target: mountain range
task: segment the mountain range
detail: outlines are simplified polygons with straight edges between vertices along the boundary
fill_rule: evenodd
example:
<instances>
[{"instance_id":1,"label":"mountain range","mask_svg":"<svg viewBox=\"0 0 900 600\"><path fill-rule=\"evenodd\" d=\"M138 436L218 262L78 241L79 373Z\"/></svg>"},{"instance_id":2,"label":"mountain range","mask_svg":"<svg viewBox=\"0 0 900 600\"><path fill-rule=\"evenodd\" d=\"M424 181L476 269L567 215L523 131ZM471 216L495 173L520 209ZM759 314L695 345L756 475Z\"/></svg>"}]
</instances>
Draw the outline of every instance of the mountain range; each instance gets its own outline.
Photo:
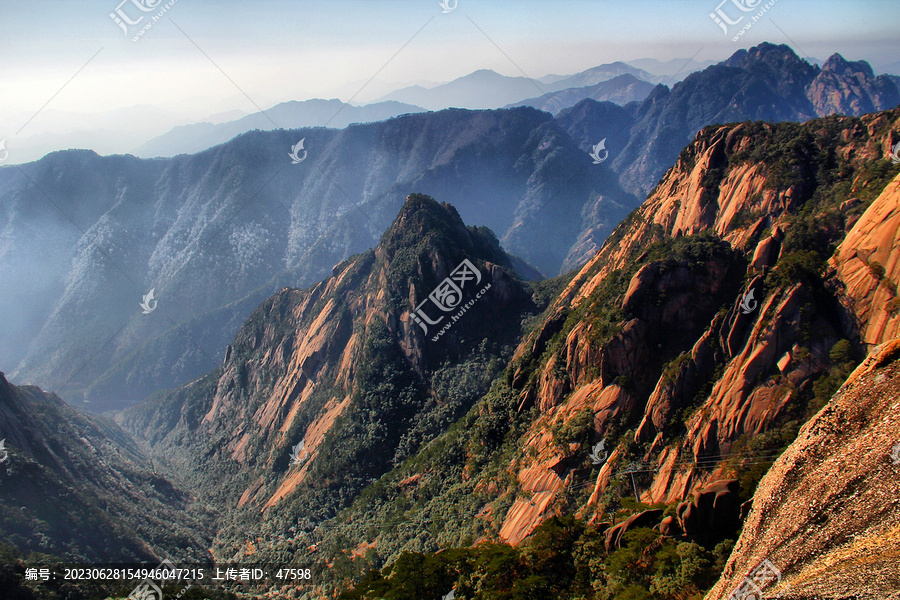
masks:
<instances>
[{"instance_id":1,"label":"mountain range","mask_svg":"<svg viewBox=\"0 0 900 600\"><path fill-rule=\"evenodd\" d=\"M338 129L346 127L352 123L361 123L382 121L402 114L424 112L423 108L393 101L379 102L362 106L348 105L336 99L328 100L314 99L312 100L284 102L262 112L244 116L236 120L215 124L206 122L180 126L143 144L133 152L137 156L146 158L175 156L181 154L193 154L226 142L241 134L254 130L291 129L306 127L330 127Z\"/></svg>"},{"instance_id":2,"label":"mountain range","mask_svg":"<svg viewBox=\"0 0 900 600\"><path fill-rule=\"evenodd\" d=\"M479 70L450 82L429 88L412 86L395 91L382 97L379 101L395 101L422 106L430 110L438 110L449 107L475 109L499 108L528 98L574 88L584 88L615 79L623 75L630 75L636 79L649 83L658 83L667 79L621 62L616 62L597 66L579 73L567 76L549 75L537 80L525 76L508 77L487 69ZM588 97L584 94L580 99Z\"/></svg>"},{"instance_id":3,"label":"mountain range","mask_svg":"<svg viewBox=\"0 0 900 600\"><path fill-rule=\"evenodd\" d=\"M228 141L238 135L256 129L294 128L324 126L343 128L350 124L383 120L402 114L432 110L451 108L488 109L509 106L532 106L555 113L586 98L623 104L633 100L643 100L657 82L668 81L671 77L655 75L622 62L616 62L597 66L573 75L551 75L535 80L524 77L507 77L490 70L481 70L447 83L424 87L420 85L411 86L386 94L382 99L363 106L354 106L335 100L316 99L299 102L285 102L267 110L224 123L202 123L180 126L143 144L133 152L140 157L165 157L198 152ZM667 65L653 65L665 71ZM681 60L686 75L688 65ZM542 96L532 98L536 93Z\"/></svg>"},{"instance_id":4,"label":"mountain range","mask_svg":"<svg viewBox=\"0 0 900 600\"><path fill-rule=\"evenodd\" d=\"M531 106L555 114L566 108L573 106L586 98L598 101L609 101L619 105L624 105L634 101L642 101L648 96L655 86L630 74L623 74L609 80L600 82L589 86L569 88L546 94L540 97L531 98L509 105L509 107L522 106Z\"/></svg>"},{"instance_id":5,"label":"mountain range","mask_svg":"<svg viewBox=\"0 0 900 600\"><path fill-rule=\"evenodd\" d=\"M417 114L342 130L303 130L310 156L295 166L284 156L298 132L253 132L202 154L163 161L63 152L0 177L7 271L54 267L42 284L63 299L51 310L54 326L23 362L32 369L82 364L75 352L126 356L129 339L153 340L154 352L182 347L181 368L213 323L239 323L207 372L108 419L84 416L39 389L0 382L0 435L8 441L9 460L0 466L0 505L16 506L21 487L42 473L52 496L75 492L94 506L172 503L184 558L315 564L318 579L291 596L359 598L514 597L682 599L688 597L726 598L765 563L773 592L790 586L792 597L888 597L898 589L895 551L896 507L889 496L900 480L893 453L900 439L896 407L900 327L900 167L887 158L900 139L900 108L858 116L798 117L839 106L848 112L891 100L894 90L861 67L832 56L819 70L777 46L754 48L626 107L586 100L555 117L532 108ZM618 184L645 180L631 167L595 163L578 141L590 139L579 124L621 122L653 140L714 109L698 101L704 89L721 91L716 116L758 111L781 122L708 123L677 151L644 202L628 205ZM91 554L40 536L82 509L61 504L57 513L11 509L1 525L21 552L53 552L70 559ZM157 539L153 523L116 539L134 557L143 543L155 560L170 549ZM136 302L152 284L160 304L142 316ZM129 379L105 377L121 408ZM146 462L161 473L149 490L128 485L148 480ZM175 381L158 362L146 380ZM79 540L90 527L74 520L68 536ZM86 367L70 377L89 382L99 369ZM644 165L666 153L648 147ZM365 214L344 203L352 194Z\"/></svg>"},{"instance_id":6,"label":"mountain range","mask_svg":"<svg viewBox=\"0 0 900 600\"><path fill-rule=\"evenodd\" d=\"M643 101L624 105L587 99L555 116L526 107L479 111L452 110L408 115L338 130L317 128L292 131L251 132L207 151L165 160L142 160L125 156L101 157L89 151L57 152L27 166L0 168L0 240L0 274L13 291L0 299L5 320L0 326L0 340L26 340L25 344L0 343L0 359L14 381L33 382L98 411L121 408L162 389L194 379L221 362L223 349L249 312L281 286L311 286L347 256L371 247L411 190L424 191L456 206L465 221L488 226L512 255L522 258L519 271L529 277L565 273L589 260L613 228L665 172L699 128L710 123L748 119L799 120L839 110L850 114L897 103L897 91L885 77L873 77L867 66L832 56L821 69L796 57L787 47L764 44L688 77L670 90L660 85ZM159 303L157 311L145 316L137 304L152 289ZM287 154L302 139L307 158L295 166ZM608 152L599 165L588 153L602 139Z\"/></svg>"}]
</instances>

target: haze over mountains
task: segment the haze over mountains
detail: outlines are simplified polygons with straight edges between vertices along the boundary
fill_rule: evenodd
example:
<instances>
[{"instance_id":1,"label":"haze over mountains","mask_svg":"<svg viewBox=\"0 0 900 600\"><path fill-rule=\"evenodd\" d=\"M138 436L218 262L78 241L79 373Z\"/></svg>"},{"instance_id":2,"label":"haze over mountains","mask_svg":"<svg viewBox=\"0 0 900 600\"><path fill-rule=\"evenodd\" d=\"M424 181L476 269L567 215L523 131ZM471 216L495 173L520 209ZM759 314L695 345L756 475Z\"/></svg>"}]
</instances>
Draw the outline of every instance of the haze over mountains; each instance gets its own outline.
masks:
<instances>
[{"instance_id":1,"label":"haze over mountains","mask_svg":"<svg viewBox=\"0 0 900 600\"><path fill-rule=\"evenodd\" d=\"M380 121L402 114L424 112L420 107L393 101L379 102L363 106L350 106L336 99L326 100L314 100L283 102L261 113L255 113L236 120L218 124L204 123L180 126L143 144L133 152L138 157L168 157L180 154L192 154L216 146L250 130L294 129L305 127L329 127L338 129L346 127L350 124Z\"/></svg>"},{"instance_id":2,"label":"haze over mountains","mask_svg":"<svg viewBox=\"0 0 900 600\"><path fill-rule=\"evenodd\" d=\"M408 87L385 101L356 108L326 99L287 103L225 123L181 128L155 141L157 152L185 146L191 153L152 159L79 150L54 152L33 163L0 167L0 594L26 600L125 598L130 585L99 589L24 581L24 568L57 555L65 560L234 561L313 567L315 577L288 590L243 589L257 597L421 600L425 598L607 600L725 599L764 563L778 578L763 591L794 599L894 597L900 590L896 491L900 476L900 95L895 79L834 54L818 66L783 46L764 43L684 76L672 63L608 64L574 75L528 79L481 71L434 88ZM183 599L232 598L195 589Z\"/></svg>"},{"instance_id":3,"label":"haze over mountains","mask_svg":"<svg viewBox=\"0 0 900 600\"><path fill-rule=\"evenodd\" d=\"M526 107L485 111L446 110L337 129L253 132L196 155L150 161L127 157L100 157L89 151L62 151L20 168L0 168L0 193L2 197L0 275L10 284L0 301L5 320L0 326L0 338L23 340L22 344L0 344L0 362L14 380L36 383L71 400L87 398L95 409L120 408L161 389L193 379L219 363L224 347L250 310L280 287L312 285L348 256L371 247L411 190L425 191L455 205L466 222L491 227L505 248L547 276L567 272L589 260L612 229L658 181L700 127L711 123L749 119L800 120L834 112L853 114L896 105L900 96L888 78L874 77L865 64L846 62L836 54L820 69L805 62L786 47L764 44L690 76L670 89L659 85L646 100L624 106L587 99L555 116ZM153 288L160 304L156 312L144 316L137 304ZM289 150L302 138L309 156L300 165L290 165ZM587 152L604 138L609 159L597 165Z\"/></svg>"},{"instance_id":4,"label":"haze over mountains","mask_svg":"<svg viewBox=\"0 0 900 600\"><path fill-rule=\"evenodd\" d=\"M411 105L405 108L396 104L375 99L362 104L347 105L319 98L302 101L291 100L269 107L262 113L247 114L244 110L223 109L196 122L196 108L186 106L177 111L160 109L149 104L95 114L65 113L47 109L33 123L34 113L7 115L12 123L29 123L29 133L8 143L11 161L22 163L38 159L52 151L69 148L92 149L101 154L129 153L148 158L198 152L229 140L238 134L257 129L265 130L319 126L343 127L352 122L368 122L422 109ZM399 93L403 96L412 90L419 90L432 100L428 103L433 110L455 107L468 108L498 108L541 93L599 83L628 72L643 81L654 83L666 80L670 83L712 63L677 58L664 63L648 59L644 62L653 69L653 73L619 62L598 66L573 75L548 75L525 85L527 78L502 76L491 71L479 71L479 76L490 79L490 86L472 85L472 79L480 79L475 73L448 83L435 83L403 87L380 80L355 82L346 86L345 96L353 98L361 91L381 90L380 95ZM195 99L190 103L217 106L246 106L246 98L240 94L236 97ZM595 99L626 100L624 91L603 98L595 92ZM567 97L572 104L588 96L589 92Z\"/></svg>"},{"instance_id":5,"label":"haze over mountains","mask_svg":"<svg viewBox=\"0 0 900 600\"><path fill-rule=\"evenodd\" d=\"M415 86L401 89L382 97L382 101L393 100L422 106L430 110L438 110L449 107L477 109L502 107L529 98L568 89L590 87L602 82L613 80L623 75L630 75L636 79L649 83L657 83L667 80L666 76L655 75L621 62L616 62L598 66L570 76L549 75L536 80L525 77L507 77L490 70L480 70L451 82L430 88ZM589 96L584 95L579 100Z\"/></svg>"},{"instance_id":6,"label":"haze over mountains","mask_svg":"<svg viewBox=\"0 0 900 600\"><path fill-rule=\"evenodd\" d=\"M712 598L726 598L759 565L761 545L779 574L773 589L811 600L825 588L838 597L888 597L898 590L895 487L900 483L900 420L894 406L900 385L900 227L900 166L887 158L900 139L900 108L863 116L818 118L805 123L748 122L704 127L678 157L649 198L617 226L607 243L573 274L539 282L526 281L490 230L466 223L455 207L420 194L408 194L373 247L341 261L315 286L281 288L252 310L224 351L223 361L201 377L117 414L117 424L80 416L51 395L0 380L0 435L9 438L9 455L0 466L3 533L24 551L50 551L77 558L82 547L65 547L56 528L71 522L67 535L91 550L110 538L135 555L143 543L157 555L169 549L159 541L158 503L171 498L182 556L282 563L298 558L316 566L318 578L293 596L416 599L453 588L463 597L502 597L511 587L525 597L621 597L630 589L649 590L651 600L675 600L713 588ZM149 500L154 520L114 536L78 519L80 503L16 507L18 492L33 480L52 493L128 509ZM541 118L548 115L526 108L478 113L474 117ZM424 326L409 314L424 301L428 317L446 320ZM148 475L139 444L158 462ZM434 295L452 280L461 295ZM441 310L440 301L466 307L463 313ZM302 440L306 453L293 459L290 452ZM851 375L871 347L877 351ZM858 555L872 568L858 569Z\"/></svg>"},{"instance_id":7,"label":"haze over mountains","mask_svg":"<svg viewBox=\"0 0 900 600\"><path fill-rule=\"evenodd\" d=\"M521 77L508 77L489 70L481 70L447 83L426 87L418 85L396 90L365 106L346 106L338 100L312 100L282 103L268 110L215 126L209 123L182 126L149 141L135 150L134 154L141 157L167 157L204 150L253 129L265 130L321 126L341 128L349 124L382 120L402 114L449 108L486 109L500 108L511 104L533 106L555 113L585 98L613 101L620 104L645 98L654 83L668 79L620 62L596 66L573 76L549 75L537 80ZM687 61L681 61L685 75L690 72ZM536 95L551 95L547 98L531 98ZM657 65L664 70L669 65ZM561 90L560 94L549 94Z\"/></svg>"}]
</instances>

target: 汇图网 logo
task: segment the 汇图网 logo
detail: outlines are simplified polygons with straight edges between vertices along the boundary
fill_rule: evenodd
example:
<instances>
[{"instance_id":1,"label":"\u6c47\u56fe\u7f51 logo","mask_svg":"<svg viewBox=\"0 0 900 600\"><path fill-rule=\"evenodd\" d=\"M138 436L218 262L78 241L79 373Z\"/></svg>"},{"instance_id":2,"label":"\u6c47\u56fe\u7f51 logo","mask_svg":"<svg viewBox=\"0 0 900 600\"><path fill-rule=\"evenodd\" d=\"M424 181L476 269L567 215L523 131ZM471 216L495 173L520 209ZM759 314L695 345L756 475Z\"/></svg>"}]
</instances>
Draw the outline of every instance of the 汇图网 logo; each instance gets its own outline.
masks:
<instances>
[{"instance_id":1,"label":"\u6c47\u56fe\u7f51 logo","mask_svg":"<svg viewBox=\"0 0 900 600\"><path fill-rule=\"evenodd\" d=\"M761 19L766 12L774 5L777 0L770 0L766 4L762 4L763 0L722 0L715 9L716 10L708 15L723 31L727 37L729 34L729 26L740 25L747 16L751 19L730 39L736 41L757 22ZM731 19L729 15L722 7L730 2L740 12L728 11L734 15L740 15L735 20ZM756 12L753 16L740 13L751 13Z\"/></svg>"},{"instance_id":2,"label":"\u6c47\u56fe\u7f51 logo","mask_svg":"<svg viewBox=\"0 0 900 600\"><path fill-rule=\"evenodd\" d=\"M593 447L589 457L594 465L599 465L604 463L609 453L605 451L605 440L603 440L597 444Z\"/></svg>"},{"instance_id":3,"label":"\u6c47\u56fe\u7f51 logo","mask_svg":"<svg viewBox=\"0 0 900 600\"><path fill-rule=\"evenodd\" d=\"M144 21L145 17L149 17L149 21L141 27L131 41L136 42L157 22L161 19L166 12L178 1L176 0L169 0L165 5L160 6L164 0L122 0L115 9L109 16L123 31L126 36L130 34L129 30L129 26L135 26L140 25ZM133 5L138 12L130 10L131 16L123 7L128 4ZM156 14L151 16L143 13L150 13L157 10ZM131 15L138 17L132 20Z\"/></svg>"},{"instance_id":4,"label":"\u6c47\u56fe\u7f51 logo","mask_svg":"<svg viewBox=\"0 0 900 600\"><path fill-rule=\"evenodd\" d=\"M782 573L769 559L764 559L742 582L732 593L727 600L757 600L763 597L763 590L771 583L778 585L782 580ZM774 596L765 596L777 598L783 596L784 592Z\"/></svg>"},{"instance_id":5,"label":"\u6c47\u56fe\u7f51 logo","mask_svg":"<svg viewBox=\"0 0 900 600\"><path fill-rule=\"evenodd\" d=\"M742 313L746 315L751 313L756 310L758 304L754 297L755 290L751 289L744 295L740 304L740 309Z\"/></svg>"},{"instance_id":6,"label":"\u6c47\u56fe\u7f51 logo","mask_svg":"<svg viewBox=\"0 0 900 600\"><path fill-rule=\"evenodd\" d=\"M449 13L456 9L458 5L458 0L440 0L439 4L443 10L443 13Z\"/></svg>"},{"instance_id":7,"label":"\u6c47\u56fe\u7f51 logo","mask_svg":"<svg viewBox=\"0 0 900 600\"><path fill-rule=\"evenodd\" d=\"M608 157L609 152L605 148L606 137L594 146L592 146L592 151L589 153L594 162L592 164L599 164L605 161ZM602 151L602 158L600 152Z\"/></svg>"},{"instance_id":8,"label":"\u6c47\u56fe\u7f51 logo","mask_svg":"<svg viewBox=\"0 0 900 600\"><path fill-rule=\"evenodd\" d=\"M298 444L293 447L290 456L290 465L298 465L302 464L307 457L307 453L305 449L305 440L301 440Z\"/></svg>"},{"instance_id":9,"label":"\u6c47\u56fe\u7f51 logo","mask_svg":"<svg viewBox=\"0 0 900 600\"><path fill-rule=\"evenodd\" d=\"M463 290L470 281L477 285L481 282L482 276L480 272L468 259L464 259L429 295L426 299L413 309L410 315L414 322L419 325L427 336L429 325L437 325L446 319L444 314L433 320L424 307L429 301L442 312L453 312L460 308L459 313L451 316L451 321L445 324L442 329L433 339L434 342L459 319L466 310L490 288L490 283L477 293L474 299L462 306Z\"/></svg>"}]
</instances>

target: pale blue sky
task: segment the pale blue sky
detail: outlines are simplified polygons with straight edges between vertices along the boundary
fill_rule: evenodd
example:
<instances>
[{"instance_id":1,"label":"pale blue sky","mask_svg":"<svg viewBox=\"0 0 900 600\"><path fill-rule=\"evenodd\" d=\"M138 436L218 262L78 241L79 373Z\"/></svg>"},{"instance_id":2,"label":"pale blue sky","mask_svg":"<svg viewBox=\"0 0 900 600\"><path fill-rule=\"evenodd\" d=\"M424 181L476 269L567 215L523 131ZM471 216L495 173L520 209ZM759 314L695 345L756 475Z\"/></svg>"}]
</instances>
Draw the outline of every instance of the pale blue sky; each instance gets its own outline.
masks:
<instances>
[{"instance_id":1,"label":"pale blue sky","mask_svg":"<svg viewBox=\"0 0 900 600\"><path fill-rule=\"evenodd\" d=\"M198 117L230 109L256 110L235 84L263 109L283 100L334 96L345 100L381 68L380 82L446 81L484 67L509 75L543 76L549 73L573 73L605 62L649 57L661 60L696 55L698 60L721 60L740 48L767 41L792 45L797 52L823 59L837 51L849 59L869 59L876 67L900 61L897 25L900 21L900 2L891 1L777 0L765 17L738 42L729 41L709 17L719 0L662 1L654 0L604 1L460 0L456 10L444 15L436 0L177 0L162 19L135 43L108 17L122 0L0 0L0 129L17 129L22 115L33 114L59 91L47 110L100 113L143 103ZM122 10L134 18L142 14L128 0ZM375 85L358 98L369 101L378 89ZM29 127L41 131L40 114Z\"/></svg>"}]
</instances>

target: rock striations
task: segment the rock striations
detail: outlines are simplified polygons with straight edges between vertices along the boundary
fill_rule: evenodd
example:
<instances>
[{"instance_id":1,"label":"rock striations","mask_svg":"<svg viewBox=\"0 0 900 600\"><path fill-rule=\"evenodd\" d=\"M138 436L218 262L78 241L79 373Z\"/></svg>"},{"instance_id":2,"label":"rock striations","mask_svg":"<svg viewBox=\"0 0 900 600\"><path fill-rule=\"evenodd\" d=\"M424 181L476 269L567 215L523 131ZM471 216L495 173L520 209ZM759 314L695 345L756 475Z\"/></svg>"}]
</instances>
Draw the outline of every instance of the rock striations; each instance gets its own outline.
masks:
<instances>
[{"instance_id":1,"label":"rock striations","mask_svg":"<svg viewBox=\"0 0 900 600\"><path fill-rule=\"evenodd\" d=\"M900 460L893 455L900 442L900 338L880 344L854 372L828 405L802 428L796 441L790 446L761 481L740 538L718 584L706 595L709 600L726 599L762 561L767 560L780 572L780 581L773 581L764 589L768 597L780 594L791 599L838 598L894 598L900 588L900 504L897 493L900 483Z\"/></svg>"},{"instance_id":2,"label":"rock striations","mask_svg":"<svg viewBox=\"0 0 900 600\"><path fill-rule=\"evenodd\" d=\"M423 420L443 414L427 399L428 374L448 360L463 361L485 340L515 340L521 318L536 308L494 235L485 228L467 228L454 208L420 195L412 195L376 248L336 265L330 278L306 290L283 289L261 305L240 330L228 350L222 368L172 395L125 412L119 422L174 458L179 467L200 476L209 459L217 471L237 471L234 479L214 492L229 510L242 507L256 513L277 507L286 500L306 506L302 519L321 519L343 505L339 494L354 492L402 460L436 432ZM461 287L462 297L441 296L443 303L460 306L451 313L437 309L428 298L449 278ZM289 450L302 440L304 444L300 460L288 462ZM413 308L427 301L421 325L412 319ZM458 269L465 260L471 269L463 278ZM341 486L341 493L330 493L333 486Z\"/></svg>"},{"instance_id":3,"label":"rock striations","mask_svg":"<svg viewBox=\"0 0 900 600\"><path fill-rule=\"evenodd\" d=\"M628 459L645 465L636 481L641 500L648 503L679 501L719 479L747 472L770 459L791 439L797 425L827 399L828 387L853 358L841 354L846 347L863 350L897 335L898 223L900 177L884 157L900 131L899 110L859 118L832 118L799 125L740 124L703 129L643 205L633 212L551 306L543 322L515 353L512 384L521 396L520 411L534 405L539 412L522 441L533 459L513 468L524 489L542 493L541 504L526 511L520 501L508 510L500 533L515 544L554 512L553 494L560 498L583 474L557 467L584 450L551 443L549 430L572 424L585 410L593 416L594 441L603 437L608 445L631 426L635 427L594 476L592 494L580 514L601 522L603 507ZM820 164L823 159L852 183L836 185ZM684 246L705 236L724 246ZM756 438L770 440L769 445L748 443Z\"/></svg>"}]
</instances>

